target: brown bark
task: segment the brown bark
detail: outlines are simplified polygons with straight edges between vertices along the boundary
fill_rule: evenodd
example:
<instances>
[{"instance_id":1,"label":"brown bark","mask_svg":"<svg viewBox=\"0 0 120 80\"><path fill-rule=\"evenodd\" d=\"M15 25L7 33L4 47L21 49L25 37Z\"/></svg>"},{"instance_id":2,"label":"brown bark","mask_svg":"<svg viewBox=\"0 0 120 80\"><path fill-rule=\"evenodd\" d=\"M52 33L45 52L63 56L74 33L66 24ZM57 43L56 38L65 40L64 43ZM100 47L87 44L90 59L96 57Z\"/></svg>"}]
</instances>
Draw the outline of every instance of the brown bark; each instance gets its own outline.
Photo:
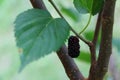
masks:
<instances>
[{"instance_id":1,"label":"brown bark","mask_svg":"<svg viewBox=\"0 0 120 80\"><path fill-rule=\"evenodd\" d=\"M113 28L114 18L114 14L115 4L116 0L105 0L105 3L103 8L102 17L102 30L101 39L101 43L100 48L99 55L96 68L97 68L97 71L98 75L96 75L96 78L100 78L96 80L103 80L103 78L105 75L108 69L109 60L112 53L112 36Z\"/></svg>"}]
</instances>

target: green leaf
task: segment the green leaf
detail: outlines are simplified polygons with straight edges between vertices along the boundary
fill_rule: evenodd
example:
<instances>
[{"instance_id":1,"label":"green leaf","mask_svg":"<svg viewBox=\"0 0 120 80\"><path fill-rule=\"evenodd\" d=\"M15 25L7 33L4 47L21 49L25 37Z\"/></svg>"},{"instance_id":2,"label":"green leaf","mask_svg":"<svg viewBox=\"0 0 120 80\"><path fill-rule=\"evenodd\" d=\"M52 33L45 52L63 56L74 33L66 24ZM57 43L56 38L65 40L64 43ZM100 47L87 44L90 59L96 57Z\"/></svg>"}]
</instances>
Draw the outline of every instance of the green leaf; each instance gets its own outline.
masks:
<instances>
[{"instance_id":1,"label":"green leaf","mask_svg":"<svg viewBox=\"0 0 120 80\"><path fill-rule=\"evenodd\" d=\"M48 11L44 10L35 9L31 9L29 10L24 12L20 14L17 18L15 22L15 35L17 43L17 46L23 49L23 54L21 56L21 66L20 70L22 70L26 65L27 64L44 56L47 55L53 51L56 51L62 46L69 35L69 26L65 20L61 18L59 18L53 19Z\"/></svg>"},{"instance_id":2,"label":"green leaf","mask_svg":"<svg viewBox=\"0 0 120 80\"><path fill-rule=\"evenodd\" d=\"M80 13L84 14L89 13L93 15L97 14L101 9L103 5L104 1L105 0L74 0L74 5L75 7Z\"/></svg>"},{"instance_id":3,"label":"green leaf","mask_svg":"<svg viewBox=\"0 0 120 80\"><path fill-rule=\"evenodd\" d=\"M90 54L87 52L82 51L81 50L80 55L77 59L81 61L83 61L89 63L90 63Z\"/></svg>"}]
</instances>

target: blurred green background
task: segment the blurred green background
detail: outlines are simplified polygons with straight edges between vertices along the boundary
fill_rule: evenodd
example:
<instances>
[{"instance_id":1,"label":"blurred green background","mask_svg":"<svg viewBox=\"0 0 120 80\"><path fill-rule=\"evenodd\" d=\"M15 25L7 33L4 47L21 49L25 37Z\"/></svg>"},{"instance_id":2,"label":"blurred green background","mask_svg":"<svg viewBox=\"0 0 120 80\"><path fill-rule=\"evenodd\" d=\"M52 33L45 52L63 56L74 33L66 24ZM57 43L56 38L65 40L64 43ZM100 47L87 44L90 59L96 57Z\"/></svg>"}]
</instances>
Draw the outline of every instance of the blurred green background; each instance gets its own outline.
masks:
<instances>
[{"instance_id":1,"label":"blurred green background","mask_svg":"<svg viewBox=\"0 0 120 80\"><path fill-rule=\"evenodd\" d=\"M53 53L37 61L35 61L27 66L25 68L21 73L18 73L18 72L20 65L19 51L17 47L16 46L14 34L14 22L17 15L22 12L33 7L31 5L29 1L30 0L9 0L11 1L5 0L0 0L0 80L69 80L65 73L64 69L60 61L55 53ZM111 58L109 70L108 74L106 76L105 80L119 80L120 78L119 73L120 75L120 34L120 29L119 24L120 20L119 16L120 10L120 0L117 0L117 2L115 14L115 18L113 40L113 53L114 53ZM80 31L86 23L86 20L88 20L89 15L82 15L77 12L74 8L73 4L72 3L73 0L54 0L57 5L62 12L68 22L70 22L70 25L73 26L76 31ZM81 56L77 59L75 59L75 61L83 74L83 75L87 77L88 75L88 71L90 66L89 61L89 49L82 41L81 43ZM97 15L96 17L93 17L91 23L89 27L84 33L83 35L88 39L91 39L94 29L93 29L95 25ZM59 17L52 6L50 4L48 1L49 0L44 0L48 9L53 16L54 17ZM98 49L99 51L99 46Z\"/></svg>"}]
</instances>

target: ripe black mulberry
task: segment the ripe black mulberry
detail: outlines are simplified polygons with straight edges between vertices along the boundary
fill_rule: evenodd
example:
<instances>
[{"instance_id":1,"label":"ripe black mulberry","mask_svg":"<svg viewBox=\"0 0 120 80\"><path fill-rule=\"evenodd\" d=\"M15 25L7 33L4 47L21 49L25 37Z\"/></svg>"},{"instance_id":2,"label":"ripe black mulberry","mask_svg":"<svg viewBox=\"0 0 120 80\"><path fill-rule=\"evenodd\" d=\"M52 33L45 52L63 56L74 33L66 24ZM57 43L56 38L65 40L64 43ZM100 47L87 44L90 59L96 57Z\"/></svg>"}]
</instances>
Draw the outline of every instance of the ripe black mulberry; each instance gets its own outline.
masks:
<instances>
[{"instance_id":1,"label":"ripe black mulberry","mask_svg":"<svg viewBox=\"0 0 120 80\"><path fill-rule=\"evenodd\" d=\"M70 36L68 40L68 51L69 57L70 55L73 59L74 58L78 57L80 53L79 49L80 49L79 41L78 37L74 36Z\"/></svg>"}]
</instances>

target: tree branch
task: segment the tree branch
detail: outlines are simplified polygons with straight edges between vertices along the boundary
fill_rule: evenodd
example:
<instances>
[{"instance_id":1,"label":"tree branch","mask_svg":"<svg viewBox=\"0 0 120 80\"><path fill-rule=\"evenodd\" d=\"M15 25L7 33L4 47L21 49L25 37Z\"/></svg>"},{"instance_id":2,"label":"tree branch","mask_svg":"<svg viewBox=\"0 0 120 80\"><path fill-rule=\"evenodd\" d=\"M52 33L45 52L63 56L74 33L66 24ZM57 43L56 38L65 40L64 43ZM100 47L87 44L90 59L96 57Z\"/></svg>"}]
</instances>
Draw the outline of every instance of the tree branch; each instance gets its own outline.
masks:
<instances>
[{"instance_id":1,"label":"tree branch","mask_svg":"<svg viewBox=\"0 0 120 80\"><path fill-rule=\"evenodd\" d=\"M84 80L84 78L82 74L80 72L77 66L74 61L70 56L69 58L68 51L68 50L66 46L64 45L59 49L61 50L57 51L57 54L63 65L66 72L66 73L70 79L71 80ZM46 9L44 4L42 0L30 0L34 8L45 9Z\"/></svg>"},{"instance_id":2,"label":"tree branch","mask_svg":"<svg viewBox=\"0 0 120 80\"><path fill-rule=\"evenodd\" d=\"M95 80L93 79L94 77L96 65L96 49L94 44L92 42L90 46L89 46L91 54L91 65L89 73L89 77L88 80Z\"/></svg>"},{"instance_id":3,"label":"tree branch","mask_svg":"<svg viewBox=\"0 0 120 80\"><path fill-rule=\"evenodd\" d=\"M105 0L105 5L104 3L103 11L100 12L98 18L95 31L94 37L92 42L94 46L93 48L93 45L90 49L91 51L91 55L92 53L95 57L96 52L95 52L97 39L98 39L99 30L100 30L101 22L102 20L102 28L101 41L99 53L98 59L97 63L96 61L91 64L90 72L89 76L89 80L103 80L104 77L108 69L108 65L111 53L112 53L112 33L113 29L114 17L114 15L115 2L117 1L114 0Z\"/></svg>"},{"instance_id":4,"label":"tree branch","mask_svg":"<svg viewBox=\"0 0 120 80\"><path fill-rule=\"evenodd\" d=\"M112 34L113 28L114 18L114 14L115 4L116 0L105 0L105 3L103 8L102 17L102 30L101 39L100 50L98 59L96 68L97 70L96 80L103 80L103 78L106 73L108 69L108 67L110 56L112 52Z\"/></svg>"},{"instance_id":5,"label":"tree branch","mask_svg":"<svg viewBox=\"0 0 120 80\"><path fill-rule=\"evenodd\" d=\"M80 72L77 66L73 60L68 54L68 50L66 46L65 45L61 47L61 48L57 53L58 56L62 63L67 74L70 79L71 80L84 80L84 78L82 74Z\"/></svg>"},{"instance_id":6,"label":"tree branch","mask_svg":"<svg viewBox=\"0 0 120 80\"><path fill-rule=\"evenodd\" d=\"M34 8L42 9L46 9L46 8L42 0L30 0L31 3Z\"/></svg>"}]
</instances>

